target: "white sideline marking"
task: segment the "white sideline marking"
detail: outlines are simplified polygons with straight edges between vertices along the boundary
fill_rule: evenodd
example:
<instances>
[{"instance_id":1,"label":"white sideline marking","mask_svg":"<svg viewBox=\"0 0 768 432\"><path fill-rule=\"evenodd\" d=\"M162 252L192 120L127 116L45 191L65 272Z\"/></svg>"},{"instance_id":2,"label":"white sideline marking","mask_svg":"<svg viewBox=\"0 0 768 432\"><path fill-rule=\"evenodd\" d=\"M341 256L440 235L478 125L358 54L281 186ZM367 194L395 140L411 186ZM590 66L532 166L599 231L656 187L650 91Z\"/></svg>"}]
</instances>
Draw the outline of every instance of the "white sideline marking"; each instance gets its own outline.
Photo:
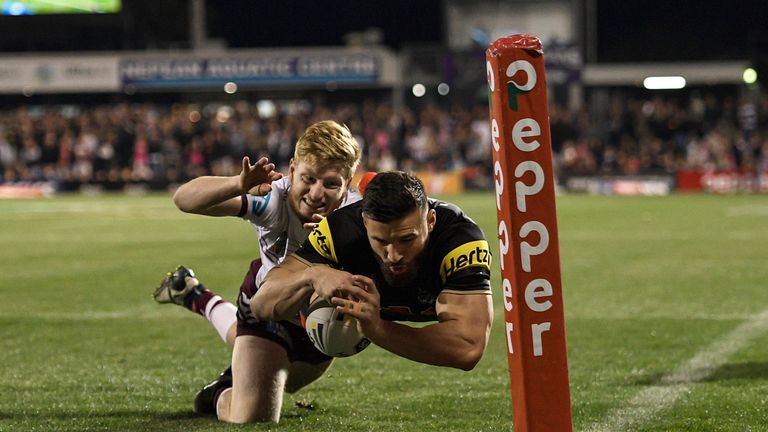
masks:
<instances>
[{"instance_id":1,"label":"white sideline marking","mask_svg":"<svg viewBox=\"0 0 768 432\"><path fill-rule=\"evenodd\" d=\"M587 432L613 432L631 430L637 425L652 420L655 415L664 410L669 408L689 390L690 385L706 378L726 362L730 356L745 346L753 339L768 330L768 308L755 317L743 323L729 333L718 339L687 362L669 374L661 378L661 384L647 387L632 399L625 408L615 410L601 423L592 425Z\"/></svg>"},{"instance_id":2,"label":"white sideline marking","mask_svg":"<svg viewBox=\"0 0 768 432\"><path fill-rule=\"evenodd\" d=\"M727 216L731 217L748 216L768 216L768 206L764 205L750 205L744 206L731 207L727 209Z\"/></svg>"},{"instance_id":3,"label":"white sideline marking","mask_svg":"<svg viewBox=\"0 0 768 432\"><path fill-rule=\"evenodd\" d=\"M148 203L138 208L124 205L118 203L94 202L57 202L47 201L45 202L34 202L26 203L13 208L4 209L3 215L51 214L66 213L79 213L98 214L102 213L115 214L128 214L139 212L152 215L157 214L163 214L172 209L171 213L176 213L172 204L161 204L155 205Z\"/></svg>"},{"instance_id":4,"label":"white sideline marking","mask_svg":"<svg viewBox=\"0 0 768 432\"><path fill-rule=\"evenodd\" d=\"M756 318L759 314L743 312L723 313L712 313L700 312L686 313L681 311L676 313L672 311L661 313L655 311L651 312L643 312L639 313L633 310L620 311L611 311L604 313L591 312L587 313L579 313L573 312L568 314L568 319L603 320L693 320L720 321L743 321ZM498 310L502 311L503 305L500 305Z\"/></svg>"},{"instance_id":5,"label":"white sideline marking","mask_svg":"<svg viewBox=\"0 0 768 432\"><path fill-rule=\"evenodd\" d=\"M629 309L625 310L614 310L603 313L599 313L594 311L586 312L573 312L569 310L567 314L568 320L598 320L602 321L607 320L694 320L719 321L743 321L755 319L759 316L759 313L740 312L719 313L703 312L671 311L662 313L655 311L650 312ZM501 316L504 310L502 303L495 306L495 312ZM571 310L576 308L572 306Z\"/></svg>"},{"instance_id":6,"label":"white sideline marking","mask_svg":"<svg viewBox=\"0 0 768 432\"><path fill-rule=\"evenodd\" d=\"M26 320L31 319L45 321L92 321L107 320L130 319L160 319L173 317L168 310L158 310L166 308L159 308L155 311L147 310L135 310L113 311L109 312L105 311L58 312L36 312L20 314L8 313L4 313L0 315L3 319L14 320Z\"/></svg>"}]
</instances>

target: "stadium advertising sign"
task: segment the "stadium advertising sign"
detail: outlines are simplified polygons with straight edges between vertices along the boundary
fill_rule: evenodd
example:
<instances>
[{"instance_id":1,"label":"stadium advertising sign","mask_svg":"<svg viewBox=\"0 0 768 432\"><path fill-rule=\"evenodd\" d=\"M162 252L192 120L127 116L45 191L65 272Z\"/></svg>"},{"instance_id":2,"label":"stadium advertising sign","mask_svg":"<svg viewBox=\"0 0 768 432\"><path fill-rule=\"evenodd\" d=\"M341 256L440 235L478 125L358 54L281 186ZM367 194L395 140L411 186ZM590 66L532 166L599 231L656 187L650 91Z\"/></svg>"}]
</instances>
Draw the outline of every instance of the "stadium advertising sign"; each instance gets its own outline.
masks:
<instances>
[{"instance_id":1,"label":"stadium advertising sign","mask_svg":"<svg viewBox=\"0 0 768 432\"><path fill-rule=\"evenodd\" d=\"M542 42L530 35L515 35L496 40L486 52L489 91L498 230L505 324L515 431L520 432L538 431L567 432L572 430L562 293L555 205L554 180Z\"/></svg>"},{"instance_id":2,"label":"stadium advertising sign","mask_svg":"<svg viewBox=\"0 0 768 432\"><path fill-rule=\"evenodd\" d=\"M287 53L275 53L198 57L148 57L126 58L121 61L121 78L124 87L139 90L143 89L170 88L182 89L191 87L220 88L228 82L233 82L239 86L323 85L334 83L338 85L355 84L376 84L379 80L382 68L382 61L377 54L358 52L347 53L342 50L333 53L321 54L308 52L295 54Z\"/></svg>"},{"instance_id":3,"label":"stadium advertising sign","mask_svg":"<svg viewBox=\"0 0 768 432\"><path fill-rule=\"evenodd\" d=\"M118 67L118 56L85 56L79 55L75 57L52 56L16 57L7 57L0 59L0 93L13 94L26 94L64 92L113 92L119 90Z\"/></svg>"},{"instance_id":4,"label":"stadium advertising sign","mask_svg":"<svg viewBox=\"0 0 768 432\"><path fill-rule=\"evenodd\" d=\"M571 177L566 180L565 185L568 191L575 192L586 192L597 195L636 195L655 196L668 195L673 188L674 182L672 176L652 175L645 176L637 175L631 176L626 176L579 177Z\"/></svg>"},{"instance_id":5,"label":"stadium advertising sign","mask_svg":"<svg viewBox=\"0 0 768 432\"><path fill-rule=\"evenodd\" d=\"M687 192L700 192L702 191L714 193L768 193L768 172L754 173L743 173L731 171L719 171L709 172L690 170L680 170L677 174L677 190Z\"/></svg>"},{"instance_id":6,"label":"stadium advertising sign","mask_svg":"<svg viewBox=\"0 0 768 432\"><path fill-rule=\"evenodd\" d=\"M583 67L583 63L579 46L575 43L571 42L563 42L554 40L547 45L546 67L547 71L547 78L550 83L562 84L580 81Z\"/></svg>"}]
</instances>

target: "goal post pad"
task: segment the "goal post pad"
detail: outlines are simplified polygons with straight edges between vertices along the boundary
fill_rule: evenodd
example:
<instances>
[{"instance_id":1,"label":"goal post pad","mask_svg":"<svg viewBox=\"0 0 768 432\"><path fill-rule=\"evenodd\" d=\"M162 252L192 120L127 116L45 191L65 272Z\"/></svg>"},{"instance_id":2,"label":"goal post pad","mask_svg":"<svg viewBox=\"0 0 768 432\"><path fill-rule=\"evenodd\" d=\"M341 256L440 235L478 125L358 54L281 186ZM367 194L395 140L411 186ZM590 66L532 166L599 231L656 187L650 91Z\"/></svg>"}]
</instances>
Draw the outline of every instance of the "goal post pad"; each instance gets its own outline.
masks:
<instances>
[{"instance_id":1,"label":"goal post pad","mask_svg":"<svg viewBox=\"0 0 768 432\"><path fill-rule=\"evenodd\" d=\"M486 51L486 69L488 81L496 207L505 325L505 342L508 355L515 432L572 432L572 423L555 198L555 181L547 99L547 90L542 43L534 36L522 34L501 38L492 43Z\"/></svg>"}]
</instances>

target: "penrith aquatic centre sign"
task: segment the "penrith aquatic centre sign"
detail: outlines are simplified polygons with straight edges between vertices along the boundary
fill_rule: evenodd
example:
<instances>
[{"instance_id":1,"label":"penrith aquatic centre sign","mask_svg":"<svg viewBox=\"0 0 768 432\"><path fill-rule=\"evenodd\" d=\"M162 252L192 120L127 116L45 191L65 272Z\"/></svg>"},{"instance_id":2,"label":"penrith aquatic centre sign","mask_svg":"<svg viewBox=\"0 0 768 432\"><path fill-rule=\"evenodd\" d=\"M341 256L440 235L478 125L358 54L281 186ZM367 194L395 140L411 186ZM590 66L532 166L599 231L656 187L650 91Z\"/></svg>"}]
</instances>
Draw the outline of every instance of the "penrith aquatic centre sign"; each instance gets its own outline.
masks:
<instances>
[{"instance_id":1,"label":"penrith aquatic centre sign","mask_svg":"<svg viewBox=\"0 0 768 432\"><path fill-rule=\"evenodd\" d=\"M126 57L121 60L120 73L123 86L137 90L148 89L182 89L190 87L220 89L230 81L242 88L250 86L318 86L371 85L386 84L387 70L394 57L390 57L386 51L372 50L361 51L340 49L323 51L305 50L294 50L241 53L229 52L225 55L200 56Z\"/></svg>"}]
</instances>

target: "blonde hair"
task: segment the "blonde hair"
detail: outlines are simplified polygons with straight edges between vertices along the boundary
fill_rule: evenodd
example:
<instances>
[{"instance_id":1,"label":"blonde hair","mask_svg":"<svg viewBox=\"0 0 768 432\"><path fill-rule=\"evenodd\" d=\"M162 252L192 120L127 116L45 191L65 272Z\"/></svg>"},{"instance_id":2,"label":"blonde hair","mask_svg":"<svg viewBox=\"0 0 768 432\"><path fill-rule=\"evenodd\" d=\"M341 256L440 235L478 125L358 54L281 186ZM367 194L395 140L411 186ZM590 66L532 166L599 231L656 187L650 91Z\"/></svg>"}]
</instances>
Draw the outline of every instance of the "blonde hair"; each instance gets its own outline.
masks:
<instances>
[{"instance_id":1,"label":"blonde hair","mask_svg":"<svg viewBox=\"0 0 768 432\"><path fill-rule=\"evenodd\" d=\"M361 157L361 150L357 142L346 125L342 125L334 121L325 120L310 125L298 140L295 147L294 156L295 162L303 162L316 166L322 166L331 163L341 163L347 172L347 181L353 177Z\"/></svg>"}]
</instances>

